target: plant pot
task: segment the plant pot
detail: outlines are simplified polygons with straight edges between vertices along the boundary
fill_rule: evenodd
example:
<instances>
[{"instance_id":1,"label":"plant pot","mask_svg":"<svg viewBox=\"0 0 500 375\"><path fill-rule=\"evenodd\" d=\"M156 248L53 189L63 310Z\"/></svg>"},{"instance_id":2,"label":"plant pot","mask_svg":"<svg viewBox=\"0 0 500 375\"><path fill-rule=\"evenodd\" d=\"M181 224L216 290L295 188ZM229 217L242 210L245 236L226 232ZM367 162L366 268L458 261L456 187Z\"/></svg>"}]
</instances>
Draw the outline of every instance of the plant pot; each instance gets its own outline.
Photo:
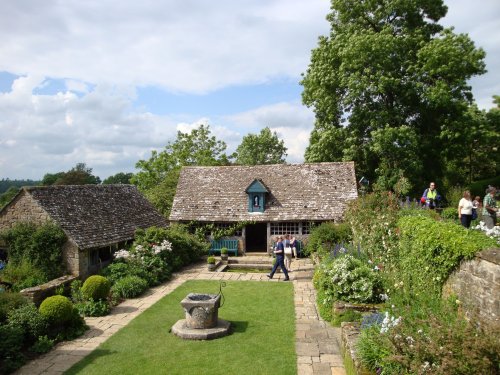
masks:
<instances>
[{"instance_id":1,"label":"plant pot","mask_svg":"<svg viewBox=\"0 0 500 375\"><path fill-rule=\"evenodd\" d=\"M228 254L227 253L225 254L221 254L221 260L226 260L224 261L228 260Z\"/></svg>"},{"instance_id":2,"label":"plant pot","mask_svg":"<svg viewBox=\"0 0 500 375\"><path fill-rule=\"evenodd\" d=\"M215 271L216 265L217 264L208 264L208 271L213 271L211 272Z\"/></svg>"}]
</instances>

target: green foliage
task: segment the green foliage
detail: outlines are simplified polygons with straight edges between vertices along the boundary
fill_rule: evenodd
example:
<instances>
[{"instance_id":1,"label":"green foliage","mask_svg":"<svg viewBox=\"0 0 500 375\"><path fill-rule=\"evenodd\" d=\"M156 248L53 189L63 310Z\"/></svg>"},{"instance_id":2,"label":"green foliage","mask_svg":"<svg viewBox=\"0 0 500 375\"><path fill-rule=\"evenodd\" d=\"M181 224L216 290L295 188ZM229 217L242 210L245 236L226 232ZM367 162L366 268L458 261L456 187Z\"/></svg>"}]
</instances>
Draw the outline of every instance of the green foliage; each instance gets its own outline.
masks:
<instances>
[{"instance_id":1,"label":"green foliage","mask_svg":"<svg viewBox=\"0 0 500 375\"><path fill-rule=\"evenodd\" d=\"M2 208L8 203L16 196L19 191L19 188L12 186L5 192L1 194L0 195L0 209Z\"/></svg>"},{"instance_id":2,"label":"green foliage","mask_svg":"<svg viewBox=\"0 0 500 375\"><path fill-rule=\"evenodd\" d=\"M207 236L212 236L210 237L216 240L226 237L231 237L235 235L236 231L241 230L246 226L253 224L255 224L255 221L240 221L236 223L232 224L228 226L219 226L213 223L206 224L195 221L191 221L187 226L191 231L194 230L196 236L200 241L204 242Z\"/></svg>"},{"instance_id":3,"label":"green foliage","mask_svg":"<svg viewBox=\"0 0 500 375\"><path fill-rule=\"evenodd\" d=\"M333 326L340 327L342 322L353 322L360 321L362 317L362 313L358 311L350 309L346 309L341 313L337 313L333 312L332 314L332 318L331 323Z\"/></svg>"},{"instance_id":4,"label":"green foliage","mask_svg":"<svg viewBox=\"0 0 500 375\"><path fill-rule=\"evenodd\" d=\"M313 282L316 289L325 291L325 299L320 303L327 304L333 304L334 301L342 301L360 303L364 303L377 302L381 291L381 280L377 270L360 260L348 254L331 259L325 258L317 268L315 272Z\"/></svg>"},{"instance_id":5,"label":"green foliage","mask_svg":"<svg viewBox=\"0 0 500 375\"><path fill-rule=\"evenodd\" d=\"M122 298L133 298L138 296L144 292L148 287L147 281L137 276L127 276L116 281L112 288L112 293Z\"/></svg>"},{"instance_id":6,"label":"green foliage","mask_svg":"<svg viewBox=\"0 0 500 375\"><path fill-rule=\"evenodd\" d=\"M12 261L8 263L2 273L2 279L11 283L14 291L19 291L23 289L39 285L49 281L45 273L34 265L31 261L24 257L18 264Z\"/></svg>"},{"instance_id":7,"label":"green foliage","mask_svg":"<svg viewBox=\"0 0 500 375\"><path fill-rule=\"evenodd\" d=\"M376 326L363 330L357 346L358 353L361 361L366 368L372 371L381 371L388 375L426 373L449 374L493 374L497 371L500 358L500 332L498 328L489 328L476 325L474 320L466 319L457 309L457 305L454 300L450 302L437 299L418 298L411 301L411 305L403 305L391 313L402 317L398 324L381 333L380 327Z\"/></svg>"},{"instance_id":8,"label":"green foliage","mask_svg":"<svg viewBox=\"0 0 500 375\"><path fill-rule=\"evenodd\" d=\"M29 180L12 180L8 178L4 178L0 179L0 194L6 193L9 189L13 188L17 188L16 191L18 191L20 187L27 186L35 186L40 184L40 181L36 181L28 179Z\"/></svg>"},{"instance_id":9,"label":"green foliage","mask_svg":"<svg viewBox=\"0 0 500 375\"><path fill-rule=\"evenodd\" d=\"M126 173L120 172L112 176L110 176L103 181L102 184L130 184L130 181L133 175L133 173Z\"/></svg>"},{"instance_id":10,"label":"green foliage","mask_svg":"<svg viewBox=\"0 0 500 375\"><path fill-rule=\"evenodd\" d=\"M456 207L447 207L441 211L441 217L444 219L457 221L458 219L458 211Z\"/></svg>"},{"instance_id":11,"label":"green foliage","mask_svg":"<svg viewBox=\"0 0 500 375\"><path fill-rule=\"evenodd\" d=\"M9 312L26 304L28 304L28 300L24 296L19 293L11 292L0 292L0 325L6 321Z\"/></svg>"},{"instance_id":12,"label":"green foliage","mask_svg":"<svg viewBox=\"0 0 500 375\"><path fill-rule=\"evenodd\" d=\"M398 221L400 232L399 271L397 276L409 290L429 294L433 293L439 295L441 291L442 284L463 259L470 259L480 250L496 246L496 241L489 238L480 232L467 230L453 223L436 221L430 218L405 216Z\"/></svg>"},{"instance_id":13,"label":"green foliage","mask_svg":"<svg viewBox=\"0 0 500 375\"><path fill-rule=\"evenodd\" d=\"M312 229L308 239L308 242L304 250L305 255L316 253L321 256L327 256L335 244L348 244L352 239L352 232L349 224L345 223L336 224L332 222L326 222L317 226Z\"/></svg>"},{"instance_id":14,"label":"green foliage","mask_svg":"<svg viewBox=\"0 0 500 375\"><path fill-rule=\"evenodd\" d=\"M109 303L105 300L95 300L92 298L75 304L75 308L77 309L79 314L83 316L96 317L108 315L110 311Z\"/></svg>"},{"instance_id":15,"label":"green foliage","mask_svg":"<svg viewBox=\"0 0 500 375\"><path fill-rule=\"evenodd\" d=\"M479 196L483 199L485 195L485 191L488 186L488 185L495 186L500 186L500 175L499 175L492 178L486 179L478 181L473 182L470 186L470 189L472 197Z\"/></svg>"},{"instance_id":16,"label":"green foliage","mask_svg":"<svg viewBox=\"0 0 500 375\"><path fill-rule=\"evenodd\" d=\"M207 263L210 264L215 264L215 260L216 261L214 256L209 256L207 259Z\"/></svg>"},{"instance_id":17,"label":"green foliage","mask_svg":"<svg viewBox=\"0 0 500 375\"><path fill-rule=\"evenodd\" d=\"M77 279L71 283L70 288L71 299L73 303L83 302L85 299L81 290L83 284L81 280Z\"/></svg>"},{"instance_id":18,"label":"green foliage","mask_svg":"<svg viewBox=\"0 0 500 375\"><path fill-rule=\"evenodd\" d=\"M363 251L374 264L382 264L386 267L392 267L397 255L397 246L396 227L399 211L398 199L394 194L386 192L374 192L349 203L345 216L346 222L351 225L353 236L353 242L360 245Z\"/></svg>"},{"instance_id":19,"label":"green foliage","mask_svg":"<svg viewBox=\"0 0 500 375\"><path fill-rule=\"evenodd\" d=\"M24 363L24 357L21 353L23 342L23 330L18 327L7 325L0 325L0 374L6 374L10 373L19 367Z\"/></svg>"},{"instance_id":20,"label":"green foliage","mask_svg":"<svg viewBox=\"0 0 500 375\"><path fill-rule=\"evenodd\" d=\"M41 314L33 303L28 303L10 311L8 315L8 325L22 329L24 336L24 343L34 343L39 336L45 334L48 328L48 322Z\"/></svg>"},{"instance_id":21,"label":"green foliage","mask_svg":"<svg viewBox=\"0 0 500 375\"><path fill-rule=\"evenodd\" d=\"M39 308L40 313L44 317L52 324L63 324L69 321L73 318L73 305L67 297L57 295L46 298L41 304Z\"/></svg>"},{"instance_id":22,"label":"green foliage","mask_svg":"<svg viewBox=\"0 0 500 375\"><path fill-rule=\"evenodd\" d=\"M128 263L119 261L115 261L104 268L102 272L105 277L113 284L117 282L120 279L132 274L133 271L131 265Z\"/></svg>"},{"instance_id":23,"label":"green foliage","mask_svg":"<svg viewBox=\"0 0 500 375\"><path fill-rule=\"evenodd\" d=\"M53 347L55 343L55 340L51 339L46 335L42 335L44 336L39 336L37 341L36 342L31 348L30 350L35 353L41 354L49 352Z\"/></svg>"},{"instance_id":24,"label":"green foliage","mask_svg":"<svg viewBox=\"0 0 500 375\"><path fill-rule=\"evenodd\" d=\"M286 154L287 149L283 140L279 140L276 132L271 132L270 128L266 126L258 135L250 134L244 136L241 143L237 148L235 153L233 156L236 164L243 165L281 164L285 162Z\"/></svg>"},{"instance_id":25,"label":"green foliage","mask_svg":"<svg viewBox=\"0 0 500 375\"><path fill-rule=\"evenodd\" d=\"M430 1L373 1L331 0L331 12L327 17L331 26L330 35L320 37L317 48L312 51L310 64L301 83L304 88L302 96L304 104L314 109L316 121L305 155L306 162L335 161L355 161L357 175L366 177L383 189L392 188L401 174L407 178L411 186L417 186L428 176L442 176L448 165L462 162L469 148L454 154L455 144L466 146L469 140L464 135L470 131L466 113L472 99L471 89L467 82L472 77L485 72L484 51L475 47L471 39L466 34L455 34L452 29L445 29L437 23L448 11L442 0Z\"/></svg>"},{"instance_id":26,"label":"green foliage","mask_svg":"<svg viewBox=\"0 0 500 375\"><path fill-rule=\"evenodd\" d=\"M221 254L227 254L228 253L228 249L226 247L222 247L221 250Z\"/></svg>"},{"instance_id":27,"label":"green foliage","mask_svg":"<svg viewBox=\"0 0 500 375\"><path fill-rule=\"evenodd\" d=\"M85 163L77 163L75 167L70 170L66 172L60 172L53 174L49 173L43 176L42 184L46 186L51 185L74 185L97 184L101 183L100 177L92 175L92 168L87 167Z\"/></svg>"},{"instance_id":28,"label":"green foliage","mask_svg":"<svg viewBox=\"0 0 500 375\"><path fill-rule=\"evenodd\" d=\"M140 170L131 178L131 182L136 185L139 189L151 202L156 207L168 218L169 215L177 183L180 168L183 166L196 165L205 166L226 165L230 163L225 153L226 145L223 141L217 140L215 136L211 136L210 125L200 125L200 127L192 130L189 134L178 132L175 142L167 144L163 151L159 152L154 149L149 160L141 160L136 163L136 168Z\"/></svg>"},{"instance_id":29,"label":"green foliage","mask_svg":"<svg viewBox=\"0 0 500 375\"><path fill-rule=\"evenodd\" d=\"M1 233L1 237L5 240L9 248L9 263L13 263L13 266L21 264L24 259L28 259L34 266L42 271L48 280L56 278L62 275L62 266L63 262L62 255L62 247L66 240L66 236L62 230L56 224L49 222L38 226L33 223L25 222L19 222L10 229Z\"/></svg>"},{"instance_id":30,"label":"green foliage","mask_svg":"<svg viewBox=\"0 0 500 375\"><path fill-rule=\"evenodd\" d=\"M464 192L466 189L460 186L454 186L449 188L448 188L445 196L448 203L448 206L457 209L459 201L463 196Z\"/></svg>"},{"instance_id":31,"label":"green foliage","mask_svg":"<svg viewBox=\"0 0 500 375\"><path fill-rule=\"evenodd\" d=\"M107 299L110 291L111 285L109 280L103 276L99 275L92 275L86 279L83 285L81 290L83 295L85 299L103 300Z\"/></svg>"}]
</instances>

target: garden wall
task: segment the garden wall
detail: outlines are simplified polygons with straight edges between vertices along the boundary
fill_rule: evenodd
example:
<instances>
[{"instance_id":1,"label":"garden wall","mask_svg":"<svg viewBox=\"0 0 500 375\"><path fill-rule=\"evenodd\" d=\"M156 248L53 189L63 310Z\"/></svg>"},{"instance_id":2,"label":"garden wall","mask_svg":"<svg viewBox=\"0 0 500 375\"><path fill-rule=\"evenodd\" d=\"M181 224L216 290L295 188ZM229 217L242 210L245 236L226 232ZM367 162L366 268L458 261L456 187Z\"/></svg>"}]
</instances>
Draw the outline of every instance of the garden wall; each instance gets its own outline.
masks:
<instances>
[{"instance_id":1,"label":"garden wall","mask_svg":"<svg viewBox=\"0 0 500 375\"><path fill-rule=\"evenodd\" d=\"M469 314L477 314L478 318L482 323L490 325L500 325L500 248L494 248L478 252L474 259L462 262L459 269L452 274L448 279L443 288L443 295L446 296L453 294L462 302L464 310Z\"/></svg>"},{"instance_id":2,"label":"garden wall","mask_svg":"<svg viewBox=\"0 0 500 375\"><path fill-rule=\"evenodd\" d=\"M56 289L62 286L66 289L70 286L71 282L78 278L76 276L70 275L66 275L59 278L50 281L44 284L34 287L24 289L19 292L32 301L38 306L44 299L55 294Z\"/></svg>"}]
</instances>

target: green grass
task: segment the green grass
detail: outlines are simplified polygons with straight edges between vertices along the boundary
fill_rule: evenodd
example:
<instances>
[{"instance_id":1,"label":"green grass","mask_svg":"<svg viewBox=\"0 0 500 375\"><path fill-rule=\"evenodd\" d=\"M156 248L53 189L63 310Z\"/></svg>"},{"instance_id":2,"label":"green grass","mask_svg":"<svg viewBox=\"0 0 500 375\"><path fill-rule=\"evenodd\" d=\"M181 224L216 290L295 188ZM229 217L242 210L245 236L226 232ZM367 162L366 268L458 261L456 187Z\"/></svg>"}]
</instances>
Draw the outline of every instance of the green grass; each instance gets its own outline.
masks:
<instances>
[{"instance_id":1,"label":"green grass","mask_svg":"<svg viewBox=\"0 0 500 375\"><path fill-rule=\"evenodd\" d=\"M184 340L168 332L176 321L184 318L184 312L179 302L190 292L206 293L217 293L219 289L219 281L192 280L185 283L136 318L81 361L68 370L66 374L218 374L296 374L295 333L295 326L293 298L293 286L289 283L269 283L238 281L226 281L227 287L222 289L226 301L219 311L219 318L230 321L234 330L229 336L209 341L198 341Z\"/></svg>"}]
</instances>

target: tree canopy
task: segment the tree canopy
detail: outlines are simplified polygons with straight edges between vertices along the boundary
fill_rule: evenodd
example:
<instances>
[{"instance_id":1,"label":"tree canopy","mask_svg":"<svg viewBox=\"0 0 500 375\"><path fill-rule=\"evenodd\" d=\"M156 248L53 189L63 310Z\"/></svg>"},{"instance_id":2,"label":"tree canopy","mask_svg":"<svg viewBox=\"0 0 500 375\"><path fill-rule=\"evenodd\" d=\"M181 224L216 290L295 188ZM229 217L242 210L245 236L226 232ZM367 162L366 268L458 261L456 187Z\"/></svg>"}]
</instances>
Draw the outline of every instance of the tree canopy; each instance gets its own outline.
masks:
<instances>
[{"instance_id":1,"label":"tree canopy","mask_svg":"<svg viewBox=\"0 0 500 375\"><path fill-rule=\"evenodd\" d=\"M331 25L330 36L320 37L318 47L312 51L311 61L301 83L304 88L302 96L304 104L314 109L316 120L305 155L307 162L355 160L357 173L377 182L380 188L391 189L401 176L408 177L411 183L440 179L446 170L447 151L457 139L449 135L467 131L466 115L473 98L467 79L485 72L484 51L477 48L467 35L454 33L452 29L444 29L438 22L448 11L442 0L421 0L411 1L389 0L372 1L366 0L332 0L332 11L327 18Z\"/></svg>"},{"instance_id":2,"label":"tree canopy","mask_svg":"<svg viewBox=\"0 0 500 375\"><path fill-rule=\"evenodd\" d=\"M271 132L270 127L266 127L259 132L259 134L249 134L243 137L242 141L233 155L236 164L245 165L274 164L284 163L287 155L284 141L279 139L276 132Z\"/></svg>"},{"instance_id":3,"label":"tree canopy","mask_svg":"<svg viewBox=\"0 0 500 375\"><path fill-rule=\"evenodd\" d=\"M154 150L148 160L141 160L137 162L136 167L140 171L132 177L131 182L136 185L148 198L155 206L161 212L168 217L174 196L179 175L179 171L182 166L196 165L205 166L228 165L229 161L225 151L227 146L224 142L216 139L216 137L211 135L210 126L201 124L198 128L194 129L189 133L177 132L177 139L173 142L169 142L161 152Z\"/></svg>"},{"instance_id":4,"label":"tree canopy","mask_svg":"<svg viewBox=\"0 0 500 375\"><path fill-rule=\"evenodd\" d=\"M66 172L60 172L53 174L48 173L44 175L42 181L42 185L74 185L97 184L101 183L100 177L92 175L92 168L88 167L85 163L77 163L75 167Z\"/></svg>"},{"instance_id":5,"label":"tree canopy","mask_svg":"<svg viewBox=\"0 0 500 375\"><path fill-rule=\"evenodd\" d=\"M119 172L114 175L107 178L101 183L106 184L130 184L130 181L133 175L133 173L129 173Z\"/></svg>"}]
</instances>

